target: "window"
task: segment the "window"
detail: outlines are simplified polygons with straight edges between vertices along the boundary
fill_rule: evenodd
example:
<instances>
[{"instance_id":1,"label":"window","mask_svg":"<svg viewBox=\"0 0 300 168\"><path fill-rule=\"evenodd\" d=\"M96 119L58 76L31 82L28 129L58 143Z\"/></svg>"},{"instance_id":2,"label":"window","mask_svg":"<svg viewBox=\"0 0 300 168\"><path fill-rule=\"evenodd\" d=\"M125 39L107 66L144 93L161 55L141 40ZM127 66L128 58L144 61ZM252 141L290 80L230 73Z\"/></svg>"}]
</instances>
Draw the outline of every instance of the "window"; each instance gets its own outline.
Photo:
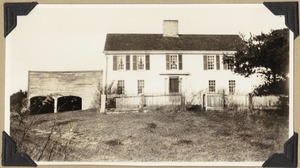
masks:
<instances>
[{"instance_id":1,"label":"window","mask_svg":"<svg viewBox=\"0 0 300 168\"><path fill-rule=\"evenodd\" d=\"M203 66L204 70L220 70L220 63L221 65L220 61L221 63L220 58L222 56L218 55L204 55L203 58Z\"/></svg>"},{"instance_id":2,"label":"window","mask_svg":"<svg viewBox=\"0 0 300 168\"><path fill-rule=\"evenodd\" d=\"M166 55L166 66L167 70L182 70L182 55L180 54L168 54L170 55Z\"/></svg>"},{"instance_id":3,"label":"window","mask_svg":"<svg viewBox=\"0 0 300 168\"><path fill-rule=\"evenodd\" d=\"M113 70L130 70L130 55L116 55L114 56L113 57Z\"/></svg>"},{"instance_id":4,"label":"window","mask_svg":"<svg viewBox=\"0 0 300 168\"><path fill-rule=\"evenodd\" d=\"M229 80L229 94L233 95L235 92L235 80Z\"/></svg>"},{"instance_id":5,"label":"window","mask_svg":"<svg viewBox=\"0 0 300 168\"><path fill-rule=\"evenodd\" d=\"M144 70L145 68L145 56L143 55L138 55L137 58L137 69L140 70Z\"/></svg>"},{"instance_id":6,"label":"window","mask_svg":"<svg viewBox=\"0 0 300 168\"><path fill-rule=\"evenodd\" d=\"M117 56L117 70L125 70L125 64L126 60L125 62L125 56Z\"/></svg>"},{"instance_id":7,"label":"window","mask_svg":"<svg viewBox=\"0 0 300 168\"><path fill-rule=\"evenodd\" d=\"M225 70L229 70L227 69L232 70L234 69L234 59L233 55L227 55L222 57L224 58L222 59L226 59L226 64L223 60L224 64L223 62L223 69Z\"/></svg>"},{"instance_id":8,"label":"window","mask_svg":"<svg viewBox=\"0 0 300 168\"><path fill-rule=\"evenodd\" d=\"M133 70L149 70L150 68L150 56L148 55L133 55Z\"/></svg>"},{"instance_id":9,"label":"window","mask_svg":"<svg viewBox=\"0 0 300 168\"><path fill-rule=\"evenodd\" d=\"M177 69L178 65L177 55L170 55L170 69Z\"/></svg>"},{"instance_id":10,"label":"window","mask_svg":"<svg viewBox=\"0 0 300 168\"><path fill-rule=\"evenodd\" d=\"M138 94L143 93L144 93L144 80L138 80Z\"/></svg>"},{"instance_id":11,"label":"window","mask_svg":"<svg viewBox=\"0 0 300 168\"><path fill-rule=\"evenodd\" d=\"M120 94L124 94L125 84L124 80L118 80L117 87L117 93Z\"/></svg>"},{"instance_id":12,"label":"window","mask_svg":"<svg viewBox=\"0 0 300 168\"><path fill-rule=\"evenodd\" d=\"M214 69L214 56L207 56L207 68L210 70Z\"/></svg>"},{"instance_id":13,"label":"window","mask_svg":"<svg viewBox=\"0 0 300 168\"><path fill-rule=\"evenodd\" d=\"M209 80L209 92L214 93L215 91L215 80Z\"/></svg>"}]
</instances>

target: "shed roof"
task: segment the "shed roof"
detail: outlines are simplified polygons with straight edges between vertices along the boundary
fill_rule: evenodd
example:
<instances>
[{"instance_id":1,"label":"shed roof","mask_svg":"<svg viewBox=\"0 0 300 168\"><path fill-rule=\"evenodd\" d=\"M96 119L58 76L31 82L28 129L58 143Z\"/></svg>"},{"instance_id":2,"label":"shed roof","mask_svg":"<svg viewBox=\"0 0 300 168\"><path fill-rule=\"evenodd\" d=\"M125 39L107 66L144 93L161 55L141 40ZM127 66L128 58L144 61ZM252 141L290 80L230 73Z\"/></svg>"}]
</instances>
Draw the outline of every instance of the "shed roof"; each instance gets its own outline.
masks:
<instances>
[{"instance_id":1,"label":"shed roof","mask_svg":"<svg viewBox=\"0 0 300 168\"><path fill-rule=\"evenodd\" d=\"M104 51L138 51L143 50L141 51L150 50L172 50L195 51L201 50L214 51L234 51L241 45L242 39L237 35L210 35L188 34L180 34L179 37L165 37L161 34L107 34Z\"/></svg>"}]
</instances>

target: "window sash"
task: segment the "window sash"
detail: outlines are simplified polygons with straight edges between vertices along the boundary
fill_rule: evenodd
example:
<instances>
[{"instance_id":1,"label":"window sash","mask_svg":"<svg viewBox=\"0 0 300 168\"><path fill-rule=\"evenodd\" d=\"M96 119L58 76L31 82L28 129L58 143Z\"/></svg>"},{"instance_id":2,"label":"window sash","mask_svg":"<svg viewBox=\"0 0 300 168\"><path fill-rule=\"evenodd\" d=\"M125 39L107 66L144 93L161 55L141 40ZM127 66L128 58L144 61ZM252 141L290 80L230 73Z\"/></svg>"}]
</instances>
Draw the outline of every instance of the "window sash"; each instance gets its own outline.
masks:
<instances>
[{"instance_id":1,"label":"window sash","mask_svg":"<svg viewBox=\"0 0 300 168\"><path fill-rule=\"evenodd\" d=\"M172 54L171 56L170 54L170 69L178 69L178 55L176 55Z\"/></svg>"},{"instance_id":2,"label":"window sash","mask_svg":"<svg viewBox=\"0 0 300 168\"><path fill-rule=\"evenodd\" d=\"M137 70L145 70L145 55L137 55L137 61L136 59L137 66Z\"/></svg>"},{"instance_id":3,"label":"window sash","mask_svg":"<svg viewBox=\"0 0 300 168\"><path fill-rule=\"evenodd\" d=\"M126 60L125 55L118 55L117 58L117 70L125 70Z\"/></svg>"},{"instance_id":4,"label":"window sash","mask_svg":"<svg viewBox=\"0 0 300 168\"><path fill-rule=\"evenodd\" d=\"M144 80L138 80L138 94L143 93L144 93Z\"/></svg>"},{"instance_id":5,"label":"window sash","mask_svg":"<svg viewBox=\"0 0 300 168\"><path fill-rule=\"evenodd\" d=\"M212 70L215 69L215 56L211 55L208 55L207 58L207 68L208 70Z\"/></svg>"},{"instance_id":6,"label":"window sash","mask_svg":"<svg viewBox=\"0 0 300 168\"><path fill-rule=\"evenodd\" d=\"M214 93L216 90L215 80L209 80L209 91L210 93Z\"/></svg>"},{"instance_id":7,"label":"window sash","mask_svg":"<svg viewBox=\"0 0 300 168\"><path fill-rule=\"evenodd\" d=\"M125 81L123 80L118 80L117 86L118 90L118 93L120 89L122 91L118 94L124 94L125 85Z\"/></svg>"},{"instance_id":8,"label":"window sash","mask_svg":"<svg viewBox=\"0 0 300 168\"><path fill-rule=\"evenodd\" d=\"M229 94L234 94L235 92L235 80L229 80Z\"/></svg>"}]
</instances>

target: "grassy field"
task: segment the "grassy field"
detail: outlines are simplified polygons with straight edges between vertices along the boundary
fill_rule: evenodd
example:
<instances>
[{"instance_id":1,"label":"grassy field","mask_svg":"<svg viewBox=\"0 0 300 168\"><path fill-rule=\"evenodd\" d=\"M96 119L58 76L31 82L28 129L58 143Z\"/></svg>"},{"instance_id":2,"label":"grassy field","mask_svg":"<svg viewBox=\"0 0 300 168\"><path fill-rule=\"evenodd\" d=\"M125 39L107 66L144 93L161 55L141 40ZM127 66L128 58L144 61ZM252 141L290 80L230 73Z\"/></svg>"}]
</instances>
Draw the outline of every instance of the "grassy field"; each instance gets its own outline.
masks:
<instances>
[{"instance_id":1,"label":"grassy field","mask_svg":"<svg viewBox=\"0 0 300 168\"><path fill-rule=\"evenodd\" d=\"M67 112L55 114L47 114L30 116L25 119L24 125L27 125L28 131L24 132L18 124L13 122L11 125L11 136L17 141L18 147L21 152L25 152L35 160L48 161L139 161L264 161L272 154L276 152L282 152L284 143L288 138L288 115L275 111L262 111L240 112L232 110L216 111L182 111L175 107L157 108L149 109L147 113L121 113L99 114L92 110Z\"/></svg>"}]
</instances>

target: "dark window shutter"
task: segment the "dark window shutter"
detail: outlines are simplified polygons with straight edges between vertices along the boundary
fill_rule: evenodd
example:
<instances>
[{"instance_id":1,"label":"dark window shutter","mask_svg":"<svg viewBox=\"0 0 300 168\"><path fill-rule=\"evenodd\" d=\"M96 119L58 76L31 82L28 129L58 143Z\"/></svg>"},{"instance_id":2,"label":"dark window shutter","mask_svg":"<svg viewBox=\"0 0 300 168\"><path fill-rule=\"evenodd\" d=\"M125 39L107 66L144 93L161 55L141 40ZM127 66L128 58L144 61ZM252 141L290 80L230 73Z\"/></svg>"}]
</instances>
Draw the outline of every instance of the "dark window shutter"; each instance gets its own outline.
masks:
<instances>
[{"instance_id":1,"label":"dark window shutter","mask_svg":"<svg viewBox=\"0 0 300 168\"><path fill-rule=\"evenodd\" d=\"M179 59L179 70L182 70L182 54L180 54L178 55Z\"/></svg>"},{"instance_id":2,"label":"dark window shutter","mask_svg":"<svg viewBox=\"0 0 300 168\"><path fill-rule=\"evenodd\" d=\"M166 69L169 70L170 66L169 59L169 55L167 53L166 58Z\"/></svg>"},{"instance_id":3,"label":"dark window shutter","mask_svg":"<svg viewBox=\"0 0 300 168\"><path fill-rule=\"evenodd\" d=\"M216 69L219 70L220 70L220 56L218 55L216 55Z\"/></svg>"},{"instance_id":4,"label":"dark window shutter","mask_svg":"<svg viewBox=\"0 0 300 168\"><path fill-rule=\"evenodd\" d=\"M205 54L203 57L203 64L204 70L207 70L207 56Z\"/></svg>"},{"instance_id":5,"label":"dark window shutter","mask_svg":"<svg viewBox=\"0 0 300 168\"><path fill-rule=\"evenodd\" d=\"M137 70L137 56L135 55L133 55L133 70Z\"/></svg>"},{"instance_id":6,"label":"dark window shutter","mask_svg":"<svg viewBox=\"0 0 300 168\"><path fill-rule=\"evenodd\" d=\"M113 70L117 70L117 56L113 56Z\"/></svg>"},{"instance_id":7,"label":"dark window shutter","mask_svg":"<svg viewBox=\"0 0 300 168\"><path fill-rule=\"evenodd\" d=\"M130 55L126 55L126 70L130 70Z\"/></svg>"},{"instance_id":8,"label":"dark window shutter","mask_svg":"<svg viewBox=\"0 0 300 168\"><path fill-rule=\"evenodd\" d=\"M150 70L150 56L148 55L146 55L146 70Z\"/></svg>"}]
</instances>

